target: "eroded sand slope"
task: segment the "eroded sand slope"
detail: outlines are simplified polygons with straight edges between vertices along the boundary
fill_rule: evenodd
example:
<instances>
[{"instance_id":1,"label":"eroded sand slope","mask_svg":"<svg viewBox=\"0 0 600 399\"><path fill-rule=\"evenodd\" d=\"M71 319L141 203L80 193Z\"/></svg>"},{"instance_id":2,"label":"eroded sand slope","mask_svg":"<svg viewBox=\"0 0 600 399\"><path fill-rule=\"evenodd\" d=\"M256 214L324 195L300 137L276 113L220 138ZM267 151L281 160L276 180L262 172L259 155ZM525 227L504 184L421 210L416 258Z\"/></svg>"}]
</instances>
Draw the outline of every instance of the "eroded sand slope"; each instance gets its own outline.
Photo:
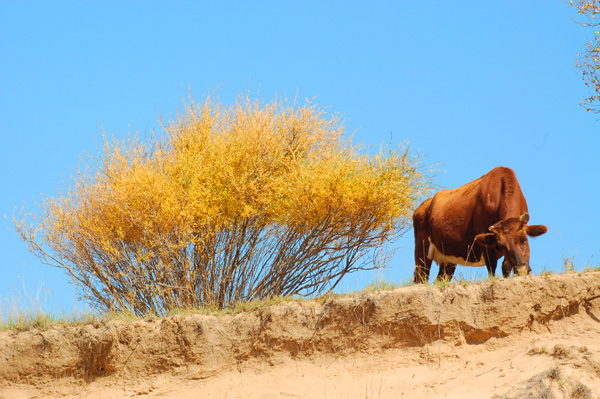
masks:
<instances>
[{"instance_id":1,"label":"eroded sand slope","mask_svg":"<svg viewBox=\"0 0 600 399\"><path fill-rule=\"evenodd\" d=\"M453 285L444 290L430 286L416 286L321 301L286 302L233 316L177 316L159 320L127 322L117 321L79 327L55 327L46 331L0 332L0 398L61 397L118 398L123 397L174 398L384 398L408 397L487 398L567 397L596 398L600 391L600 272L551 276L528 276L465 286Z\"/></svg>"}]
</instances>

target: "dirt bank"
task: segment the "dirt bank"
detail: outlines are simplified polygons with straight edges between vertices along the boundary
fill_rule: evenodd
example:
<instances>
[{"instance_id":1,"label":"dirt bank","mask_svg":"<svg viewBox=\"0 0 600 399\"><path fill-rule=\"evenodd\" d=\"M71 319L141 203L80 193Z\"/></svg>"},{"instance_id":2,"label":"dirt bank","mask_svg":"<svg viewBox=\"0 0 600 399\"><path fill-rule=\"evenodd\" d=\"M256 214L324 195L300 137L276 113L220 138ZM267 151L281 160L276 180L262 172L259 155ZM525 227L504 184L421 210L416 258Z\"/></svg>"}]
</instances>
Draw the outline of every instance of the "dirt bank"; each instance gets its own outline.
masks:
<instances>
[{"instance_id":1,"label":"dirt bank","mask_svg":"<svg viewBox=\"0 0 600 399\"><path fill-rule=\"evenodd\" d=\"M317 398L470 397L526 398L531 394L543 397L570 397L595 398L600 390L600 272L540 277L532 276L493 281L476 285L453 285L444 290L431 286L416 286L321 301L290 301L233 316L189 315L150 321L114 321L76 327L57 326L45 331L0 331L0 398L39 397L201 397L254 398L313 397Z\"/></svg>"}]
</instances>

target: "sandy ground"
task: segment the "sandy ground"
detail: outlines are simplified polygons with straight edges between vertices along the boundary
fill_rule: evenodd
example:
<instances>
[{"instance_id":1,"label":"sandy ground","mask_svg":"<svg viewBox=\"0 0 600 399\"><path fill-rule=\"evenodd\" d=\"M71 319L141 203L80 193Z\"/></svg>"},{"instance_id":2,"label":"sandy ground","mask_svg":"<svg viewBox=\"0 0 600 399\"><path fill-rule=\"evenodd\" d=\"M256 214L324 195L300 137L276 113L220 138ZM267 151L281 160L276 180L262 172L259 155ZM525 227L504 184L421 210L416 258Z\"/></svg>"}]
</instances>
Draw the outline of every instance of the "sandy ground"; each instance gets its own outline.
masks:
<instances>
[{"instance_id":1,"label":"sandy ground","mask_svg":"<svg viewBox=\"0 0 600 399\"><path fill-rule=\"evenodd\" d=\"M259 398L598 398L600 394L600 272L557 276L515 278L472 286L452 286L443 291L433 287L419 286L346 298L333 298L325 302L290 302L235 316L187 316L160 320L53 329L46 331L0 333L0 398Z\"/></svg>"}]
</instances>

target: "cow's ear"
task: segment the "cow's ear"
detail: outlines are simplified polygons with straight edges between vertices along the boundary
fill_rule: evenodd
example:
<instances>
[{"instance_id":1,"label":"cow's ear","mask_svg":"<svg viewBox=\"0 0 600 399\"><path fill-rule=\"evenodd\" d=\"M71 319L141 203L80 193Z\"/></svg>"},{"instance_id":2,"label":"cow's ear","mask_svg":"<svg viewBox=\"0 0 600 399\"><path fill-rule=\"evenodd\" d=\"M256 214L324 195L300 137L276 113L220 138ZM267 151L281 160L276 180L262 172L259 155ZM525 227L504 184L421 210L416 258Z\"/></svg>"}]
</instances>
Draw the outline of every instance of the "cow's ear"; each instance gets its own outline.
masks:
<instances>
[{"instance_id":1,"label":"cow's ear","mask_svg":"<svg viewBox=\"0 0 600 399\"><path fill-rule=\"evenodd\" d=\"M543 225L529 225L525 227L526 229L526 234L529 236L534 237L542 235L546 233L548 229L547 226Z\"/></svg>"},{"instance_id":2,"label":"cow's ear","mask_svg":"<svg viewBox=\"0 0 600 399\"><path fill-rule=\"evenodd\" d=\"M493 246L497 245L497 235L493 233L481 233L483 234L478 234L475 238L476 242L480 245L485 246Z\"/></svg>"}]
</instances>

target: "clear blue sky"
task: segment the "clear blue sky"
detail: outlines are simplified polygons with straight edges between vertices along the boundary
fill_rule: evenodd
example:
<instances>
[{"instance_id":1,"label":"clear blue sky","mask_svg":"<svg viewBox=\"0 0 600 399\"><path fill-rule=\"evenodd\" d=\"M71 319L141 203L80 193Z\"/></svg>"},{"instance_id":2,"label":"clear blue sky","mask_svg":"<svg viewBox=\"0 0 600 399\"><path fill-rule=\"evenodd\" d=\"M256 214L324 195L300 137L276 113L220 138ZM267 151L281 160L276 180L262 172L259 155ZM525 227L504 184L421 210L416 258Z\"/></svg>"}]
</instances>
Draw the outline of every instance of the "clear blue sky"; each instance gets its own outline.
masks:
<instances>
[{"instance_id":1,"label":"clear blue sky","mask_svg":"<svg viewBox=\"0 0 600 399\"><path fill-rule=\"evenodd\" d=\"M216 88L222 101L230 104L241 91L269 101L278 95L315 98L317 104L344 115L349 133L355 132L354 141L376 146L383 142L409 140L412 147L422 152L426 165L441 164L438 184L451 189L478 177L499 164L515 169L530 207L531 223L548 225L549 233L531 242L533 271L562 270L563 257L574 257L577 267L600 264L600 178L600 123L597 116L585 112L578 104L588 93L573 64L589 33L569 19L576 13L565 1L512 1L416 1L374 2L328 1L213 2L205 1L0 2L0 217L0 299L22 294L23 285L30 294L41 288L53 292L47 306L70 309L74 306L74 291L64 271L43 265L27 251L10 224L12 212L26 201L30 207L43 195L52 197L78 166L80 156L87 152L95 155L102 129L118 137L157 128L159 115L173 116L190 90L197 99ZM413 242L411 231L395 245L399 248L384 277L397 282L412 276ZM361 273L346 277L343 288L356 289L373 280L377 274ZM466 274L472 269L460 266L456 272ZM476 269L484 277L485 268Z\"/></svg>"}]
</instances>

